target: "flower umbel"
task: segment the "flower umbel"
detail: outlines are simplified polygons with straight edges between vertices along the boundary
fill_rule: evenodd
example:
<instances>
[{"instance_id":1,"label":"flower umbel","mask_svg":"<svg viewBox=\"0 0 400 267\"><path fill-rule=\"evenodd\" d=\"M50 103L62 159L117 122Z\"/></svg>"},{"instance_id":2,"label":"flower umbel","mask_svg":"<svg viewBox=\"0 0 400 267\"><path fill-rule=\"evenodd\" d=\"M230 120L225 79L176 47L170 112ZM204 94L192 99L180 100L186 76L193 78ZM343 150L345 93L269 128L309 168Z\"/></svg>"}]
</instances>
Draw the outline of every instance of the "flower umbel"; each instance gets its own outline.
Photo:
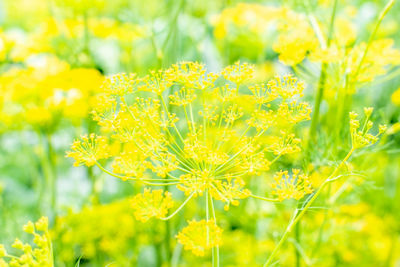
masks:
<instances>
[{"instance_id":1,"label":"flower umbel","mask_svg":"<svg viewBox=\"0 0 400 267\"><path fill-rule=\"evenodd\" d=\"M89 136L85 135L81 137L82 141L77 140L72 144L71 149L74 151L67 152L67 157L71 157L75 159L74 166L78 166L84 164L87 166L93 166L97 160L106 158L110 157L108 144L106 138L102 136L97 136L93 133L89 135Z\"/></svg>"},{"instance_id":2,"label":"flower umbel","mask_svg":"<svg viewBox=\"0 0 400 267\"><path fill-rule=\"evenodd\" d=\"M293 198L297 200L301 199L304 195L309 194L313 192L312 186L308 176L304 174L301 174L299 169L292 169L292 176L289 175L288 171L280 171L276 173L274 177L275 183L272 184L272 188L274 188L273 194L277 195L279 200L281 201L286 199Z\"/></svg>"},{"instance_id":3,"label":"flower umbel","mask_svg":"<svg viewBox=\"0 0 400 267\"><path fill-rule=\"evenodd\" d=\"M300 151L300 139L295 137L294 130L295 125L310 118L311 109L308 104L300 101L304 88L304 83L292 75L277 77L264 84L255 84L252 80L255 71L253 65L237 63L227 67L218 73L208 73L204 65L193 62L182 62L164 70L152 71L149 75L142 77L135 75L122 74L107 79L104 86L105 90L93 112L95 118L105 136L98 136L91 134L72 144L72 151L66 155L76 160L75 165L85 164L89 166L96 164L103 171L122 180L139 181L146 185L161 186L165 185L174 186L184 192L186 199L178 208L167 217L169 209L173 206L171 193L158 190L145 189L143 194L136 195L133 202L135 218L144 222L154 217L165 220L174 216L192 199L202 197L206 200L204 205L209 213L214 200L223 202L226 211L231 206L239 206L239 201L253 195L247 187L248 179L262 175L282 156ZM196 254L204 254L203 250L220 244L220 230L208 216L206 221L193 222L178 236L182 243ZM200 233L192 234L194 228L207 233L206 228L213 229L215 238L209 240ZM110 171L101 165L98 160L112 158ZM110 145L115 143L118 147L117 151L110 152Z\"/></svg>"},{"instance_id":4,"label":"flower umbel","mask_svg":"<svg viewBox=\"0 0 400 267\"><path fill-rule=\"evenodd\" d=\"M177 236L178 241L183 245L185 250L191 250L195 255L200 256L204 256L206 251L214 247L218 246L222 244L222 229L217 226L213 220L208 221L204 220L198 221L193 220L188 222L188 225L179 232Z\"/></svg>"},{"instance_id":5,"label":"flower umbel","mask_svg":"<svg viewBox=\"0 0 400 267\"><path fill-rule=\"evenodd\" d=\"M0 266L8 267L19 266L46 267L53 267L53 254L51 241L50 236L48 230L48 217L42 217L35 224L30 221L22 228L25 232L34 236L33 242L37 246L33 248L29 243L24 243L17 238L12 245L13 248L20 250L24 253L20 256L9 255L4 246L5 245L0 244ZM8 258L11 260L8 263L6 260L4 260Z\"/></svg>"},{"instance_id":6,"label":"flower umbel","mask_svg":"<svg viewBox=\"0 0 400 267\"><path fill-rule=\"evenodd\" d=\"M360 122L357 118L358 114L354 112L350 112L349 117L350 115L350 130L353 150L354 149L362 148L371 145L375 143L379 140L378 136L386 131L386 125L379 125L379 130L378 134L374 135L369 132L373 126L373 122L370 119L371 115L373 111L373 108L364 108L365 119L362 128L360 128Z\"/></svg>"},{"instance_id":7,"label":"flower umbel","mask_svg":"<svg viewBox=\"0 0 400 267\"><path fill-rule=\"evenodd\" d=\"M162 190L153 190L145 188L143 193L135 196L132 201L132 205L134 210L134 214L137 220L144 222L148 221L150 218L155 217L160 219L165 217L168 213L168 210L173 207L172 196L170 192L165 192Z\"/></svg>"}]
</instances>

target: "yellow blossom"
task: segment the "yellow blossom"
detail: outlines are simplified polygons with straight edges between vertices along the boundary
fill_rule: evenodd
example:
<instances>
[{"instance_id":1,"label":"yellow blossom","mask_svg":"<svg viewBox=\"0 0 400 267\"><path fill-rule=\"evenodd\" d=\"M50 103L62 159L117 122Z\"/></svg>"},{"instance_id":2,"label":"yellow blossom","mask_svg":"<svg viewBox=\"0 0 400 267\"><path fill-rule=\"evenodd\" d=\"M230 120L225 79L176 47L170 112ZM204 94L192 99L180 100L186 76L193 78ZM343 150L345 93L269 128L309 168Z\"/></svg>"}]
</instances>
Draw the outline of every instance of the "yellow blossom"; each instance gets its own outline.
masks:
<instances>
[{"instance_id":1,"label":"yellow blossom","mask_svg":"<svg viewBox=\"0 0 400 267\"><path fill-rule=\"evenodd\" d=\"M108 158L110 156L109 151L108 143L106 138L102 136L96 136L95 134L91 134L88 136L86 135L81 137L82 141L77 140L73 143L71 147L72 151L68 152L66 156L74 158L75 160L74 166L78 166L82 164L89 166L93 166L97 160L102 159Z\"/></svg>"},{"instance_id":2,"label":"yellow blossom","mask_svg":"<svg viewBox=\"0 0 400 267\"><path fill-rule=\"evenodd\" d=\"M293 198L297 200L302 198L304 195L309 194L313 192L311 184L308 176L304 174L300 174L300 169L292 169L292 175L289 175L288 171L280 171L275 174L274 177L275 182L272 185L273 190L274 188L273 194L277 195L279 200L281 201L285 199Z\"/></svg>"},{"instance_id":3,"label":"yellow blossom","mask_svg":"<svg viewBox=\"0 0 400 267\"><path fill-rule=\"evenodd\" d=\"M188 222L188 226L187 226L180 231L177 236L178 241L183 245L185 250L191 250L195 255L200 256L204 256L206 251L214 247L216 247L222 244L222 229L217 226L213 220L208 221L204 220L198 221L193 220Z\"/></svg>"},{"instance_id":4,"label":"yellow blossom","mask_svg":"<svg viewBox=\"0 0 400 267\"><path fill-rule=\"evenodd\" d=\"M54 267L53 258L53 252L50 237L48 230L47 217L42 217L35 223L35 227L32 222L29 222L23 227L24 231L34 236L33 243L37 246L33 247L29 243L24 243L17 238L12 245L13 248L20 250L24 253L18 257L13 255L8 254L3 245L0 244L0 266L21 266L44 267ZM10 258L11 260L7 263L2 257Z\"/></svg>"},{"instance_id":5,"label":"yellow blossom","mask_svg":"<svg viewBox=\"0 0 400 267\"><path fill-rule=\"evenodd\" d=\"M375 143L379 140L378 136L385 132L387 128L386 125L379 125L379 130L378 134L374 135L369 132L373 126L373 122L370 119L373 109L371 108L364 108L365 119L363 125L361 129L359 128L361 127L360 122L357 118L358 114L354 112L350 112L349 116L350 118L350 129L352 144L353 149L363 148L363 147L371 145Z\"/></svg>"},{"instance_id":6,"label":"yellow blossom","mask_svg":"<svg viewBox=\"0 0 400 267\"><path fill-rule=\"evenodd\" d=\"M132 205L134 210L134 214L137 220L144 222L148 221L150 218L155 217L160 219L166 217L169 209L173 207L173 203L172 198L170 192L165 192L162 190L153 190L145 188L143 193L135 196L132 201Z\"/></svg>"}]
</instances>

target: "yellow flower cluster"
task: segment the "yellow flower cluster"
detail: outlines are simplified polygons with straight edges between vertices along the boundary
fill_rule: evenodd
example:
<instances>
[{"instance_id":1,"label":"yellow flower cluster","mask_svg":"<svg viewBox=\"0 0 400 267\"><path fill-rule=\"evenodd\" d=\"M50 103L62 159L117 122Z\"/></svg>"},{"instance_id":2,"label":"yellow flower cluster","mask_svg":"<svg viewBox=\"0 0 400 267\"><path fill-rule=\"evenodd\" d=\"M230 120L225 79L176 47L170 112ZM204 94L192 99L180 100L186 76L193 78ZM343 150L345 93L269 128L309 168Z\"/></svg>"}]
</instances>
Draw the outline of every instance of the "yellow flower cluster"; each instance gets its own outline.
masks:
<instances>
[{"instance_id":1,"label":"yellow flower cluster","mask_svg":"<svg viewBox=\"0 0 400 267\"><path fill-rule=\"evenodd\" d=\"M86 259L94 259L100 255L110 262L115 261L122 266L130 266L134 263L136 255L132 255L132 241L140 243L147 243L145 234L141 235L138 224L135 220L131 210L131 199L125 199L104 205L96 205L88 207L84 207L81 211L75 213L71 211L66 215L58 218L51 234L57 238L61 242L56 248L57 253L62 262L69 263L75 260L82 255Z\"/></svg>"},{"instance_id":2,"label":"yellow flower cluster","mask_svg":"<svg viewBox=\"0 0 400 267\"><path fill-rule=\"evenodd\" d=\"M214 27L214 34L222 51L228 48L230 52L234 46L237 57L244 56L253 59L258 59L265 51L267 47L272 45L273 50L279 54L279 59L286 64L291 65L295 65L301 62L309 52L318 46L318 41L305 15L297 13L285 7L277 7L254 4L240 3L235 6L224 9L213 21Z\"/></svg>"},{"instance_id":3,"label":"yellow flower cluster","mask_svg":"<svg viewBox=\"0 0 400 267\"><path fill-rule=\"evenodd\" d=\"M300 174L300 169L292 169L292 175L289 175L288 171L280 171L275 174L274 177L275 182L271 185L274 189L273 194L277 195L279 200L281 201L285 199L293 198L297 200L303 198L305 194L309 194L313 192L310 180L308 176L304 174Z\"/></svg>"},{"instance_id":4,"label":"yellow flower cluster","mask_svg":"<svg viewBox=\"0 0 400 267\"><path fill-rule=\"evenodd\" d=\"M6 114L10 117L4 122L10 128L22 127L27 124L37 128L53 131L63 118L69 120L73 123L79 123L81 119L87 118L91 105L95 102L94 97L103 81L103 77L97 70L80 68L75 69L71 68L68 64L55 58L45 57L43 65L33 66L29 66L25 69L21 68L12 68L0 77L0 91L2 95L0 99L3 103L0 103L0 114Z\"/></svg>"},{"instance_id":5,"label":"yellow flower cluster","mask_svg":"<svg viewBox=\"0 0 400 267\"><path fill-rule=\"evenodd\" d=\"M169 192L164 192L161 189L157 190L153 190L145 188L143 193L137 195L133 198L132 203L134 211L134 214L137 220L144 222L148 221L150 218L155 217L160 219L165 217L168 213L168 210L173 207L172 194Z\"/></svg>"},{"instance_id":6,"label":"yellow flower cluster","mask_svg":"<svg viewBox=\"0 0 400 267\"><path fill-rule=\"evenodd\" d=\"M288 9L283 9L282 15L278 23L278 36L273 45L273 50L279 54L279 59L284 63L291 66L296 65L301 62L302 62L309 52L318 46L318 40L307 18L304 14L300 14Z\"/></svg>"},{"instance_id":7,"label":"yellow flower cluster","mask_svg":"<svg viewBox=\"0 0 400 267\"><path fill-rule=\"evenodd\" d=\"M386 125L379 125L379 130L378 134L374 135L369 132L373 126L373 122L370 119L371 115L373 111L373 108L364 108L365 119L363 125L361 129L359 128L361 127L360 122L357 118L358 114L354 112L350 112L349 117L350 115L350 130L353 150L354 149L360 148L371 145L375 143L379 140L378 136L385 132L387 128Z\"/></svg>"},{"instance_id":8,"label":"yellow flower cluster","mask_svg":"<svg viewBox=\"0 0 400 267\"><path fill-rule=\"evenodd\" d=\"M205 256L205 251L211 248L216 247L222 244L222 229L216 225L215 221L211 220L207 221L205 220L197 221L193 220L188 222L188 226L182 229L180 233L177 236L178 241L183 245L185 250L191 250L195 255L200 256Z\"/></svg>"},{"instance_id":9,"label":"yellow flower cluster","mask_svg":"<svg viewBox=\"0 0 400 267\"><path fill-rule=\"evenodd\" d=\"M142 77L132 74L120 74L107 78L103 86L103 93L98 104L93 111L94 118L102 128L104 136L98 137L92 134L81 141L75 141L67 155L76 159L75 165L85 164L89 166L95 164L108 174L124 180L140 181L146 185L174 185L185 194L187 198L178 211L192 198L205 195L206 199L217 200L224 202L226 211L232 205L237 206L240 200L248 197L252 194L246 187L246 180L266 172L274 162L283 155L298 152L300 148L300 139L296 138L293 129L296 124L309 119L311 110L308 104L300 101L304 88L304 84L291 75L275 78L264 84L253 84L254 67L247 64L236 64L225 68L219 73L208 73L204 65L193 62L182 62L164 70L152 71L149 75ZM146 221L151 217L164 218L172 204L171 193L145 189L144 193L135 197L134 205L135 215L139 220ZM112 158L112 171L108 170L97 161L104 158ZM108 153L110 143L118 143L119 149L114 153ZM205 206L209 206L208 200Z\"/></svg>"},{"instance_id":10,"label":"yellow flower cluster","mask_svg":"<svg viewBox=\"0 0 400 267\"><path fill-rule=\"evenodd\" d=\"M275 7L256 4L246 4L240 3L235 6L224 9L217 17L214 22L214 36L219 40L222 52L229 47L230 54L235 52L232 47L238 50L237 54L252 59L258 59L259 55L265 53L265 49L270 45L279 56L280 61L289 66L294 66L301 63L307 58L311 61L330 64L329 70L332 75L327 76L327 83L333 88L341 86L343 77L350 77L350 84L370 82L380 75L386 74L390 66L400 65L400 50L393 48L394 40L385 38L372 40L370 44L363 42L356 44L357 34L356 28L353 22L341 13L337 14L332 29L332 34L328 38L329 27L319 22L313 15L300 13L284 7ZM274 40L272 44L268 44L269 40ZM245 48L240 46L245 44Z\"/></svg>"},{"instance_id":11,"label":"yellow flower cluster","mask_svg":"<svg viewBox=\"0 0 400 267\"><path fill-rule=\"evenodd\" d=\"M54 267L53 258L53 253L51 241L50 236L48 230L48 217L41 217L35 224L30 221L23 227L23 231L34 236L33 242L35 243L37 247L33 248L29 243L24 243L20 240L16 239L12 246L14 248L22 251L24 253L19 256L8 254L4 246L5 245L0 244L0 267L17 267L21 266L40 267Z\"/></svg>"},{"instance_id":12,"label":"yellow flower cluster","mask_svg":"<svg viewBox=\"0 0 400 267\"><path fill-rule=\"evenodd\" d=\"M86 135L81 137L81 141L79 140L74 141L71 147L72 151L66 153L67 157L71 157L76 160L73 166L79 166L83 164L87 166L93 166L97 160L107 158L110 156L109 151L110 150L107 142L107 138L102 136L97 136L93 133L88 136Z\"/></svg>"}]
</instances>

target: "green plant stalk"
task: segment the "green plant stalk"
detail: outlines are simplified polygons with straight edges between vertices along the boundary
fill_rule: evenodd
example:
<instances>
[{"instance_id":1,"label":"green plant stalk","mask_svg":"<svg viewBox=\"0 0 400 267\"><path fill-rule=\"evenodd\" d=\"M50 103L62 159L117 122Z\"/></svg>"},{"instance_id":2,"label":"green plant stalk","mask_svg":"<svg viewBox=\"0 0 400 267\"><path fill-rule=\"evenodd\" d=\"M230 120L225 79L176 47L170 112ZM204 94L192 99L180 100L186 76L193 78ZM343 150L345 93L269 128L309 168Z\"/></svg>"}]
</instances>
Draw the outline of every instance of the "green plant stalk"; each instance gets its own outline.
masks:
<instances>
[{"instance_id":1,"label":"green plant stalk","mask_svg":"<svg viewBox=\"0 0 400 267\"><path fill-rule=\"evenodd\" d=\"M166 220L165 223L165 236L164 240L165 250L165 255L166 259L165 261L167 264L167 266L170 266L170 264L172 257L170 240L171 232L171 227L170 220ZM167 188L169 186L164 186ZM166 190L168 189L164 189Z\"/></svg>"},{"instance_id":2,"label":"green plant stalk","mask_svg":"<svg viewBox=\"0 0 400 267\"><path fill-rule=\"evenodd\" d=\"M320 227L318 235L317 240L311 254L311 257L313 257L317 251L320 246L320 245L322 241L322 237L324 228L328 220L328 210L327 208L324 212L324 215L322 223ZM328 190L328 195L330 195L331 189L331 185L329 185ZM330 207L332 205L329 201L330 205L329 203Z\"/></svg>"},{"instance_id":3,"label":"green plant stalk","mask_svg":"<svg viewBox=\"0 0 400 267\"><path fill-rule=\"evenodd\" d=\"M333 181L332 178L336 176L336 175L340 169L350 157L354 151L356 149L352 148L341 162L335 169L329 177L323 182L319 188L310 199L300 212L299 213L299 209L296 209L295 213L292 220L287 227L283 235L264 265L264 267L269 266L276 255L280 248L286 240L291 232L292 232L293 228L302 218L311 206L321 193L325 186L329 184L329 183Z\"/></svg>"},{"instance_id":4,"label":"green plant stalk","mask_svg":"<svg viewBox=\"0 0 400 267\"><path fill-rule=\"evenodd\" d=\"M51 192L51 208L54 214L56 214L57 196L57 183L56 162L56 157L53 146L52 147L51 136L50 134L46 134L47 149L49 165L51 173L49 184Z\"/></svg>"},{"instance_id":5,"label":"green plant stalk","mask_svg":"<svg viewBox=\"0 0 400 267\"><path fill-rule=\"evenodd\" d=\"M41 144L45 149L45 151L39 153L40 163L45 180L43 192L49 191L50 203L50 207L51 211L55 216L56 200L56 171L54 151L51 142L51 138L49 134L43 133L38 132L39 137L40 135ZM40 198L43 196L39 196Z\"/></svg>"},{"instance_id":6,"label":"green plant stalk","mask_svg":"<svg viewBox=\"0 0 400 267\"><path fill-rule=\"evenodd\" d=\"M212 267L219 267L219 246L217 246L212 248ZM209 196L210 205L209 206L211 209L211 213L213 217L215 225L217 223L216 218L214 206L213 199L210 192L208 192Z\"/></svg>"},{"instance_id":7,"label":"green plant stalk","mask_svg":"<svg viewBox=\"0 0 400 267\"><path fill-rule=\"evenodd\" d=\"M169 42L178 32L178 20L179 16L185 5L185 0L181 0L178 6L169 23L169 30L165 39L161 47L161 51L167 51L167 49ZM163 58L164 59L163 63L167 63L168 64L171 62L175 62L177 61L175 53L176 49L176 47L173 43L172 47L172 51L168 51L171 52L168 54L173 54L173 58L170 57L168 61ZM165 56L164 54L163 57Z\"/></svg>"},{"instance_id":8,"label":"green plant stalk","mask_svg":"<svg viewBox=\"0 0 400 267\"><path fill-rule=\"evenodd\" d=\"M300 222L296 225L295 230L295 241L298 243L296 244L300 244L301 240L300 241L301 229L301 222ZM301 265L301 256L299 251L295 246L296 267L300 267Z\"/></svg>"},{"instance_id":9,"label":"green plant stalk","mask_svg":"<svg viewBox=\"0 0 400 267\"><path fill-rule=\"evenodd\" d=\"M378 18L378 20L372 33L368 41L362 57L359 63L354 76L354 79L356 79L358 75L364 61L369 50L370 46L372 42L375 38L377 32L379 28L381 23L386 15L393 6L395 2L395 0L390 0L385 6L383 10L381 12Z\"/></svg>"},{"instance_id":10,"label":"green plant stalk","mask_svg":"<svg viewBox=\"0 0 400 267\"><path fill-rule=\"evenodd\" d=\"M354 88L358 76L367 55L372 42L375 38L381 23L386 15L393 6L396 0L390 0L385 6L381 12L376 23L373 31L369 38L362 56L359 62L355 72L353 76L350 80L349 77L346 77L346 81L344 89L341 97L341 101L339 101L339 106L337 114L337 132L336 136L340 138L340 134L342 131L342 127L340 127L341 123L338 123L344 119L346 107L345 109L346 104L348 106L351 100L351 96L349 92L349 87Z\"/></svg>"},{"instance_id":11,"label":"green plant stalk","mask_svg":"<svg viewBox=\"0 0 400 267\"><path fill-rule=\"evenodd\" d=\"M315 140L316 136L316 131L319 119L320 108L324 93L325 83L327 75L326 70L328 66L327 63L323 63L321 67L320 79L319 79L317 95L316 96L314 106L314 111L312 116L309 136L309 140ZM327 48L329 48L332 39L334 26L335 17L336 17L337 4L338 0L335 0L331 15L327 43ZM308 144L309 148L311 144L311 142L310 141Z\"/></svg>"},{"instance_id":12,"label":"green plant stalk","mask_svg":"<svg viewBox=\"0 0 400 267\"><path fill-rule=\"evenodd\" d=\"M99 193L96 187L96 177L94 173L94 166L91 166L87 167L87 175L91 183L91 199L92 204L98 204L100 200L100 198ZM87 120L87 132L91 133L95 131L95 125L92 120Z\"/></svg>"}]
</instances>

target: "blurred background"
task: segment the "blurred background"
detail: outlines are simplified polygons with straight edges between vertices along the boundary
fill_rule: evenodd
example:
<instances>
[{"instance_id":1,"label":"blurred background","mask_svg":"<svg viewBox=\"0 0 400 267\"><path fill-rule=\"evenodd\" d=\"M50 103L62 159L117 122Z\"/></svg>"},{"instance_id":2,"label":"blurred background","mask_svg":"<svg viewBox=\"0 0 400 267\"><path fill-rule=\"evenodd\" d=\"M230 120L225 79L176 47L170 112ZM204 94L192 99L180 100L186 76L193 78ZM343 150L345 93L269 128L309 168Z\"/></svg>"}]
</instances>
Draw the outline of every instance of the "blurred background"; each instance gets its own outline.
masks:
<instances>
[{"instance_id":1,"label":"blurred background","mask_svg":"<svg viewBox=\"0 0 400 267\"><path fill-rule=\"evenodd\" d=\"M301 223L280 254L280 266L400 266L400 123L400 20L400 3L396 3L383 19L377 32L373 35L381 11L387 2L382 0L370 1L359 0L255 1L217 0L210 1L162 0L0 0L0 243L10 244L16 237L25 237L20 228L27 220L35 220L42 215L49 216L55 251L56 266L74 266L79 261L82 266L168 266L160 237L165 230L163 224L155 220L145 224L134 221L128 198L140 191L140 186L115 179L94 168L72 167L73 161L64 156L73 140L81 134L97 130L90 113L105 76L120 72L134 72L142 75L153 69L165 68L179 61L196 61L204 63L211 72L238 61L256 64L256 80L265 81L277 74L293 73L307 83L305 100L319 107L319 121L314 130L309 123L299 130L305 142L303 153L288 161L281 161L276 169L289 169L294 161L312 176L315 188L349 149L350 144L347 121L343 115L352 110L362 113L363 107L375 107L373 121L387 124L388 128L379 145L357 152L348 167L359 173L333 185ZM262 266L283 231L297 202L290 201L274 204L245 200L239 207L231 208L229 213L219 212L220 222L224 229L224 244L221 248L221 266ZM176 246L173 233L172 266L208 266L209 259L196 257ZM341 82L348 73L352 62L368 43L373 38L362 69L356 71L364 74L342 91ZM317 100L322 67L326 69L325 91L321 101ZM182 217L174 219L173 224L180 225L195 212L196 206L190 206ZM333 7L336 19L331 23Z\"/></svg>"}]
</instances>

